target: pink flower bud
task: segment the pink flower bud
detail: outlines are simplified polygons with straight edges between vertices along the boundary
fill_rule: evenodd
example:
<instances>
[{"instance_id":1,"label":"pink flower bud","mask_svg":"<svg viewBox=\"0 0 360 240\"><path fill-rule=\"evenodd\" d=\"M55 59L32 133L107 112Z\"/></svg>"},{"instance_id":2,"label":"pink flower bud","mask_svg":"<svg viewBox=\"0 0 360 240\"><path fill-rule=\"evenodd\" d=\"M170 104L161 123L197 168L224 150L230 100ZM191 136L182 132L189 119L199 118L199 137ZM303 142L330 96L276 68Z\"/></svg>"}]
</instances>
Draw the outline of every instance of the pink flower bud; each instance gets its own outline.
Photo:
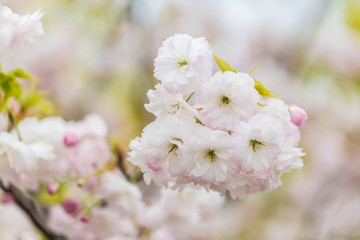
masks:
<instances>
[{"instance_id":1,"label":"pink flower bud","mask_svg":"<svg viewBox=\"0 0 360 240\"><path fill-rule=\"evenodd\" d=\"M79 179L78 179L76 183L79 188L82 188L85 184L85 182L86 184L85 179L81 178Z\"/></svg>"},{"instance_id":2,"label":"pink flower bud","mask_svg":"<svg viewBox=\"0 0 360 240\"><path fill-rule=\"evenodd\" d=\"M306 111L301 108L297 106L293 105L291 106L289 106L290 117L293 124L294 123L296 126L301 127L307 119L308 117Z\"/></svg>"},{"instance_id":3,"label":"pink flower bud","mask_svg":"<svg viewBox=\"0 0 360 240\"><path fill-rule=\"evenodd\" d=\"M80 208L80 204L77 200L71 199L67 199L61 203L61 205L65 212L69 214L74 215L78 212Z\"/></svg>"},{"instance_id":4,"label":"pink flower bud","mask_svg":"<svg viewBox=\"0 0 360 240\"><path fill-rule=\"evenodd\" d=\"M2 199L2 203L6 204L10 203L14 201L13 195L11 194L6 194L4 195L3 195Z\"/></svg>"},{"instance_id":5,"label":"pink flower bud","mask_svg":"<svg viewBox=\"0 0 360 240\"><path fill-rule=\"evenodd\" d=\"M80 216L80 221L85 222L83 223L88 223L89 221L89 217L87 215L83 214Z\"/></svg>"},{"instance_id":6,"label":"pink flower bud","mask_svg":"<svg viewBox=\"0 0 360 240\"><path fill-rule=\"evenodd\" d=\"M77 134L73 132L70 131L66 133L64 137L64 145L67 147L74 147L80 140L80 136Z\"/></svg>"},{"instance_id":7,"label":"pink flower bud","mask_svg":"<svg viewBox=\"0 0 360 240\"><path fill-rule=\"evenodd\" d=\"M54 183L52 184L48 184L46 188L49 194L52 195L56 194L58 191L58 184Z\"/></svg>"}]
</instances>

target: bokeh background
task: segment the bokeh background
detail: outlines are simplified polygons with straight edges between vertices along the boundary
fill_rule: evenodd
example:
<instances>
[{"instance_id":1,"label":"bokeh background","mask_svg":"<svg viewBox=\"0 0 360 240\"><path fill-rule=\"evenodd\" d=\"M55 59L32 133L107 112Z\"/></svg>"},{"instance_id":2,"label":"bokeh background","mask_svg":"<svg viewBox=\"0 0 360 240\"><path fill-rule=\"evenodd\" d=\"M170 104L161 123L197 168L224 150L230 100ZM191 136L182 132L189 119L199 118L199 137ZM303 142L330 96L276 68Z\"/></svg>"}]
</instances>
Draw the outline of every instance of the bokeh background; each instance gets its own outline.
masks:
<instances>
[{"instance_id":1,"label":"bokeh background","mask_svg":"<svg viewBox=\"0 0 360 240\"><path fill-rule=\"evenodd\" d=\"M174 33L185 33L194 37L205 36L212 46L215 54L227 60L237 71L250 72L256 65L260 65L254 76L272 90L279 93L286 102L298 105L308 112L309 118L302 130L302 145L307 154L304 158L304 168L283 176L283 186L269 194L259 193L234 201L229 199L220 219L213 228L215 239L311 240L315 239L334 240L345 240L360 239L360 0L355 0L187 0L1 0L19 14L31 13L40 7L44 13L43 20L45 34L39 37L36 43L27 46L2 61L4 70L21 66L42 80L39 87L46 92L55 104L57 113L68 119L79 120L87 113L96 112L104 117L113 133L118 135L125 147L153 118L142 106L147 102L146 91L155 86L156 81L153 77L153 61L163 40Z\"/></svg>"}]
</instances>

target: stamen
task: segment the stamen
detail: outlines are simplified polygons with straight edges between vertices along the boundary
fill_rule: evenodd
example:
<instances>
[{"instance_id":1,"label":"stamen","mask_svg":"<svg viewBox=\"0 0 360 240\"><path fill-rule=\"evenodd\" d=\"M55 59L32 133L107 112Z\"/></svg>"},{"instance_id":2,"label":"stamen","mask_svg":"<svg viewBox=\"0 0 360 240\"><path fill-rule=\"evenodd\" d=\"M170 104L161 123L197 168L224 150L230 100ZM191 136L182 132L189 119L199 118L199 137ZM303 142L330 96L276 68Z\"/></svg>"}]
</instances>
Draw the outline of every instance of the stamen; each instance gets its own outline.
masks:
<instances>
[{"instance_id":1,"label":"stamen","mask_svg":"<svg viewBox=\"0 0 360 240\"><path fill-rule=\"evenodd\" d=\"M180 60L177 64L181 67L186 66L184 65L188 65L188 62L185 60Z\"/></svg>"},{"instance_id":2,"label":"stamen","mask_svg":"<svg viewBox=\"0 0 360 240\"><path fill-rule=\"evenodd\" d=\"M210 162L213 163L216 161L217 157L217 156L214 151L213 149L210 149L207 154L209 157L210 155Z\"/></svg>"},{"instance_id":3,"label":"stamen","mask_svg":"<svg viewBox=\"0 0 360 240\"><path fill-rule=\"evenodd\" d=\"M254 140L250 140L249 145L252 147L253 151L254 152L255 152L262 149L265 145L264 142L263 142L256 140L252 139Z\"/></svg>"},{"instance_id":4,"label":"stamen","mask_svg":"<svg viewBox=\"0 0 360 240\"><path fill-rule=\"evenodd\" d=\"M168 153L170 153L175 150L176 151L178 147L176 144L171 144L169 145L170 149Z\"/></svg>"},{"instance_id":5,"label":"stamen","mask_svg":"<svg viewBox=\"0 0 360 240\"><path fill-rule=\"evenodd\" d=\"M222 96L222 102L225 104L229 104L231 101L231 99L226 96Z\"/></svg>"}]
</instances>

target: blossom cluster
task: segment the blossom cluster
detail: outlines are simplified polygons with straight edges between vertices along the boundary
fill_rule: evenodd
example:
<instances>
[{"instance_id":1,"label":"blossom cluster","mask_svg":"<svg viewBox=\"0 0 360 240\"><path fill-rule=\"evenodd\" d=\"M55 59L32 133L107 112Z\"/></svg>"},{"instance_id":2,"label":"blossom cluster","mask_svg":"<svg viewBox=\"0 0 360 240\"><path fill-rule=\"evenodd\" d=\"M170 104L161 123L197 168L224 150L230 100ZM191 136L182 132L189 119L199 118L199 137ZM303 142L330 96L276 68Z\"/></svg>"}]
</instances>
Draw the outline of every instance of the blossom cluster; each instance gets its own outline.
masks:
<instances>
[{"instance_id":1,"label":"blossom cluster","mask_svg":"<svg viewBox=\"0 0 360 240\"><path fill-rule=\"evenodd\" d=\"M107 133L107 128L103 119L99 116L94 114L86 117L83 121L77 122L67 122L59 117L50 117L39 120L34 117L28 117L18 123L17 128L9 132L4 131L0 132L0 179L5 185L12 184L30 190L36 190L40 184L49 184L63 180L67 178L80 178L85 177L104 165L111 160L111 152L107 144L105 137Z\"/></svg>"},{"instance_id":2,"label":"blossom cluster","mask_svg":"<svg viewBox=\"0 0 360 240\"><path fill-rule=\"evenodd\" d=\"M304 154L298 145L300 138L299 128L307 118L306 113L299 107L287 105L259 82L246 73L237 72L221 59L213 55L212 49L204 37L196 38L183 34L175 34L164 41L155 60L154 76L162 83L155 86L155 90L149 90L147 94L150 102L144 106L148 111L156 116L155 120L143 129L142 135L130 143L129 161L140 168L144 173L144 179L148 184L152 180L157 184L176 189L188 183L203 186L207 189L215 190L223 194L228 190L233 198L241 198L246 194L261 191L268 192L273 190L281 184L280 178L283 173L304 166L301 158ZM222 70L213 74L213 56Z\"/></svg>"},{"instance_id":3,"label":"blossom cluster","mask_svg":"<svg viewBox=\"0 0 360 240\"><path fill-rule=\"evenodd\" d=\"M17 128L9 132L0 131L0 182L6 186L11 184L28 192L36 192L37 200L49 207L48 225L54 232L74 240L93 240L102 239L106 240L123 239L160 239L173 240L180 236L188 236L189 240L199 237L209 237L210 233L195 231L197 227L205 227L217 219L217 215L224 203L224 199L216 192L209 192L190 185L184 186L184 190L180 192L169 189L162 189L158 196L144 196L139 187L127 180L122 172L117 169L113 154L106 140L107 127L103 119L96 114L87 115L84 120L78 122L66 121L59 117L49 117L39 120L33 117L26 118L18 123ZM11 195L0 193L0 215L14 215L4 226L8 226L4 231L0 229L0 239L38 239L30 224L16 206ZM194 231L185 234L181 230L186 226L193 227ZM17 222L21 225L24 231L20 232L15 227ZM0 222L6 221L0 218ZM205 218L207 223L203 224Z\"/></svg>"},{"instance_id":4,"label":"blossom cluster","mask_svg":"<svg viewBox=\"0 0 360 240\"><path fill-rule=\"evenodd\" d=\"M100 116L93 114L85 117L84 121L74 122L67 122L59 117L50 117L39 120L32 117L26 118L18 123L18 130L8 133L4 131L0 132L1 145L0 178L1 182L6 185L12 184L24 190L38 192L38 199L46 204L50 204L48 220L48 225L53 231L70 239L77 240L93 240L102 239L106 240L121 239L163 239L172 240L179 236L185 236L180 230L186 225L199 225L203 220L212 221L216 219L216 212L223 206L224 200L217 192L208 193L193 186L186 186L182 193L168 189L163 189L158 197L144 197L138 186L129 182L120 171L113 166L112 153L105 139L107 132L106 124ZM10 195L4 195L0 194L0 212L5 215L10 213L14 214L14 220L6 223L9 227L7 231L0 231L0 237L7 239L16 238L38 240L30 225L16 207ZM15 220L23 227L24 232L19 233L15 227ZM192 232L192 237L200 236L205 233ZM40 187L47 184L45 192Z\"/></svg>"},{"instance_id":5,"label":"blossom cluster","mask_svg":"<svg viewBox=\"0 0 360 240\"><path fill-rule=\"evenodd\" d=\"M136 185L129 183L122 175L117 170L103 174L97 184L91 183L85 188L80 189L75 186L69 190L68 198L59 205L50 208L49 224L57 233L65 235L68 239L79 240L95 240L99 239L110 240L125 239L134 240L138 239L161 240L173 240L181 238L188 239L207 239L211 236L211 232L204 232L200 231L200 227L205 228L212 223L216 222L219 216L219 213L225 203L225 199L216 192L207 192L202 189L198 189L193 186L186 186L182 192L169 189L162 189L157 197L144 196L140 190ZM100 204L93 206L91 210L91 217L87 218L81 218L81 222L77 217L86 206L82 198L91 191L95 192L96 197L101 200ZM192 229L184 233L183 229Z\"/></svg>"},{"instance_id":6,"label":"blossom cluster","mask_svg":"<svg viewBox=\"0 0 360 240\"><path fill-rule=\"evenodd\" d=\"M124 167L117 167L123 164L118 142L109 140L107 124L98 114L90 114L80 121L66 121L59 116L49 116L43 110L49 107L44 96L35 90L36 79L20 67L5 73L0 70L0 93L1 97L0 112L0 239L12 239L31 240L44 239L39 232L50 239L95 240L145 239L154 240L175 240L180 236L187 239L209 238L213 232L198 230L208 227L210 223L216 221L225 199L216 192L209 192L192 185L183 186L182 192L169 189L161 189L158 194L144 195L139 187L128 179L131 178ZM20 48L23 44L42 32L40 19L42 14L38 11L31 15L22 16L15 14L7 7L0 5L0 55ZM32 91L24 91L19 77L33 81ZM187 233L182 232L184 227L193 229Z\"/></svg>"}]
</instances>

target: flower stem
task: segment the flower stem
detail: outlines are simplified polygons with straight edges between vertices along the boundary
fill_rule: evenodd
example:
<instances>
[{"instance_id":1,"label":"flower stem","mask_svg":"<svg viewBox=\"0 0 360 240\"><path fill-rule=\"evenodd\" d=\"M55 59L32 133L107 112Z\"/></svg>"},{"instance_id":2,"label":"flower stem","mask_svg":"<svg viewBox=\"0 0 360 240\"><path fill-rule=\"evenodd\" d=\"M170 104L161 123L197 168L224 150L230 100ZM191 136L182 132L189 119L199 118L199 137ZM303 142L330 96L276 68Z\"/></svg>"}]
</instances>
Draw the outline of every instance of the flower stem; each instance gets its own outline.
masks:
<instances>
[{"instance_id":1,"label":"flower stem","mask_svg":"<svg viewBox=\"0 0 360 240\"><path fill-rule=\"evenodd\" d=\"M141 170L139 169L130 177L129 182L133 183L137 182L137 181L143 174Z\"/></svg>"},{"instance_id":2,"label":"flower stem","mask_svg":"<svg viewBox=\"0 0 360 240\"><path fill-rule=\"evenodd\" d=\"M192 92L187 98L185 101L188 102L195 93L196 92Z\"/></svg>"}]
</instances>

